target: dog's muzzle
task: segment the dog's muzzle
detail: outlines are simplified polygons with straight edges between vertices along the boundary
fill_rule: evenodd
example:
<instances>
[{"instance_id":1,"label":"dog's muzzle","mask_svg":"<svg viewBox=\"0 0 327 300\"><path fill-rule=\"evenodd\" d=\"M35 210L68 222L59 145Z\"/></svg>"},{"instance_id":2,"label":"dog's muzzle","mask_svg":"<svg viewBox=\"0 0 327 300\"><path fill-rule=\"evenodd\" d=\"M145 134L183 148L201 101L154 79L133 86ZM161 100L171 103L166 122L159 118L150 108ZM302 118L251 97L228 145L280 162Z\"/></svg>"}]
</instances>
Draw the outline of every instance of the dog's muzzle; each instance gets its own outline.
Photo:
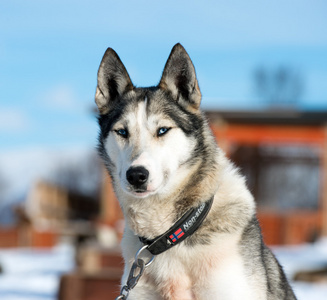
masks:
<instances>
[{"instance_id":1,"label":"dog's muzzle","mask_svg":"<svg viewBox=\"0 0 327 300\"><path fill-rule=\"evenodd\" d=\"M140 191L141 192L146 190L146 186L149 176L149 171L143 167L142 166L138 166L136 167L131 167L127 170L126 174L126 178L129 183L136 191Z\"/></svg>"}]
</instances>

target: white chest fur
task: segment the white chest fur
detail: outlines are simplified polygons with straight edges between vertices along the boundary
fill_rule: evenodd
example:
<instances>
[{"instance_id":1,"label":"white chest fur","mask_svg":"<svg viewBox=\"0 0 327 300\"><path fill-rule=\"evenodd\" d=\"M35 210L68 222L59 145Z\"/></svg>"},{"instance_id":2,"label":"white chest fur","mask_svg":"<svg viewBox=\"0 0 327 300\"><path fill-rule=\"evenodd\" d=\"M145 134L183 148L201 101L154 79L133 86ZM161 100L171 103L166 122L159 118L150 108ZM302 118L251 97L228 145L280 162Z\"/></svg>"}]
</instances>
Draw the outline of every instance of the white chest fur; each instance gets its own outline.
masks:
<instances>
[{"instance_id":1,"label":"white chest fur","mask_svg":"<svg viewBox=\"0 0 327 300\"><path fill-rule=\"evenodd\" d=\"M238 246L239 234L220 234L212 245L191 247L177 246L157 256L154 263L147 270L143 279L131 294L136 299L140 299L141 294L143 299L178 300L206 300L210 299L229 300L246 300L265 299L265 295L256 290L251 282L245 271L243 259L239 253Z\"/></svg>"}]
</instances>

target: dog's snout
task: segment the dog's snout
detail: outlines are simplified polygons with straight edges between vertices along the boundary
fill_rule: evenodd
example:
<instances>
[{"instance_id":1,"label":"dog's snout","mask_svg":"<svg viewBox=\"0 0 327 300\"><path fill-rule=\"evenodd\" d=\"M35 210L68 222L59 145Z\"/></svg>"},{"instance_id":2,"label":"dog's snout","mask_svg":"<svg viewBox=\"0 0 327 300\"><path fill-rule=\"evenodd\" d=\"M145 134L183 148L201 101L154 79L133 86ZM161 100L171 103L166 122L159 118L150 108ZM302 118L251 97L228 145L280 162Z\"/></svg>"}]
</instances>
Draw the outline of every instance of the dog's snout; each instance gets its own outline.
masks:
<instances>
[{"instance_id":1,"label":"dog's snout","mask_svg":"<svg viewBox=\"0 0 327 300\"><path fill-rule=\"evenodd\" d=\"M140 187L147 182L147 181L149 177L149 171L143 167L141 166L137 166L139 167L132 167L128 169L126 173L126 177L128 182L135 187Z\"/></svg>"}]
</instances>

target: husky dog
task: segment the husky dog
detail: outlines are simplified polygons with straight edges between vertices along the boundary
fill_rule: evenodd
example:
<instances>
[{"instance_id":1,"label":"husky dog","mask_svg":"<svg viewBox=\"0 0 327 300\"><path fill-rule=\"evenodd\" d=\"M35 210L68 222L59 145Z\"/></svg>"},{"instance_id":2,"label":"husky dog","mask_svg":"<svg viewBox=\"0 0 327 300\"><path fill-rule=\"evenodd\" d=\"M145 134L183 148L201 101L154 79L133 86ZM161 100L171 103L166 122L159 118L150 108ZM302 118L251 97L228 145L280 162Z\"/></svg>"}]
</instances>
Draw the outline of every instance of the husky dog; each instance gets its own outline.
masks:
<instances>
[{"instance_id":1,"label":"husky dog","mask_svg":"<svg viewBox=\"0 0 327 300\"><path fill-rule=\"evenodd\" d=\"M193 64L185 49L177 43L173 48L164 68L160 82L156 87L138 88L134 86L121 60L113 49L108 48L100 64L95 100L98 107L100 132L98 148L110 175L126 221L122 245L125 268L122 284L126 282L136 252L143 245L139 237L145 240L152 240L169 230L177 220L192 208L202 207L209 199L213 199L210 210L197 230L177 245L156 256L154 261L145 271L135 288L130 291L128 299L133 300L269 300L296 299L281 267L272 253L263 243L261 232L256 216L254 200L247 188L243 177L217 146L204 115L200 110L201 95Z\"/></svg>"}]
</instances>

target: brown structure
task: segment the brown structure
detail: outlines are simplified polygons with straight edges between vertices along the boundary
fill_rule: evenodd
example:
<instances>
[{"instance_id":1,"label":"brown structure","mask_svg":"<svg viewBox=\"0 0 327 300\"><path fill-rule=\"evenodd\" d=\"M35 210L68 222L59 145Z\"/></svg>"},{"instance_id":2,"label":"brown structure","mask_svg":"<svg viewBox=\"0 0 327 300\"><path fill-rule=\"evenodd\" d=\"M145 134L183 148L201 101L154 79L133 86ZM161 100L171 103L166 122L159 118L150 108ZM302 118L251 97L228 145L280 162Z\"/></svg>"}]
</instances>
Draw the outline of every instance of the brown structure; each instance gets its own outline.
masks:
<instances>
[{"instance_id":1,"label":"brown structure","mask_svg":"<svg viewBox=\"0 0 327 300\"><path fill-rule=\"evenodd\" d=\"M68 218L68 213L69 209L68 204L68 194L66 190L52 184L43 181L39 181L32 187L27 197L27 202L26 207L27 213L34 226L37 228L46 230L53 229L57 230L67 224Z\"/></svg>"},{"instance_id":2,"label":"brown structure","mask_svg":"<svg viewBox=\"0 0 327 300\"><path fill-rule=\"evenodd\" d=\"M60 286L58 296L58 300L100 300L113 299L118 296L120 288L120 281L122 276L124 263L121 255L121 251L119 247L111 248L105 248L94 245L90 245L82 248L79 254L78 267L73 273L67 274L61 277Z\"/></svg>"},{"instance_id":3,"label":"brown structure","mask_svg":"<svg viewBox=\"0 0 327 300\"><path fill-rule=\"evenodd\" d=\"M50 248L56 245L59 237L59 233L52 230L39 230L32 226L14 226L12 227L4 227L0 228L0 248L30 247L40 248Z\"/></svg>"},{"instance_id":4,"label":"brown structure","mask_svg":"<svg viewBox=\"0 0 327 300\"><path fill-rule=\"evenodd\" d=\"M264 238L268 244L293 244L313 241L318 235L327 235L327 112L274 111L256 112L235 111L231 112L212 112L207 112L210 124L218 143L241 168L248 171L248 184L258 203L258 215L263 231ZM276 190L280 191L279 197L291 196L283 202L279 199L274 199L270 202L265 199L277 194ZM272 186L271 181L279 182L279 186ZM274 177L268 172L273 173L273 166L277 171ZM263 188L267 190L266 194L262 192ZM312 178L316 178L313 183Z\"/></svg>"},{"instance_id":5,"label":"brown structure","mask_svg":"<svg viewBox=\"0 0 327 300\"><path fill-rule=\"evenodd\" d=\"M43 181L37 181L31 188L28 194L25 206L18 206L13 208L13 212L15 216L16 222L12 227L6 227L0 228L0 247L52 247L63 237L68 238L77 243L81 243L88 238L93 238L95 235L95 224L94 219L97 218L99 209L99 201L89 197L68 191L65 189Z\"/></svg>"},{"instance_id":6,"label":"brown structure","mask_svg":"<svg viewBox=\"0 0 327 300\"><path fill-rule=\"evenodd\" d=\"M109 269L96 273L82 273L80 272L63 275L61 279L60 284L58 295L58 300L102 300L113 299L119 295L120 287L120 279L122 275L122 269Z\"/></svg>"},{"instance_id":7,"label":"brown structure","mask_svg":"<svg viewBox=\"0 0 327 300\"><path fill-rule=\"evenodd\" d=\"M35 183L27 196L26 207L20 206L14 207L13 210L16 220L16 224L11 227L4 227L0 228L0 248L21 247L51 247L56 244L60 233L60 231L67 222L68 209L67 202L67 193L66 191L48 183L40 181Z\"/></svg>"},{"instance_id":8,"label":"brown structure","mask_svg":"<svg viewBox=\"0 0 327 300\"><path fill-rule=\"evenodd\" d=\"M103 176L104 178L101 191L101 213L100 217L102 222L107 225L114 227L116 227L118 222L123 219L123 215L119 204L114 192L111 182L111 180L106 170L103 170L104 174Z\"/></svg>"}]
</instances>

